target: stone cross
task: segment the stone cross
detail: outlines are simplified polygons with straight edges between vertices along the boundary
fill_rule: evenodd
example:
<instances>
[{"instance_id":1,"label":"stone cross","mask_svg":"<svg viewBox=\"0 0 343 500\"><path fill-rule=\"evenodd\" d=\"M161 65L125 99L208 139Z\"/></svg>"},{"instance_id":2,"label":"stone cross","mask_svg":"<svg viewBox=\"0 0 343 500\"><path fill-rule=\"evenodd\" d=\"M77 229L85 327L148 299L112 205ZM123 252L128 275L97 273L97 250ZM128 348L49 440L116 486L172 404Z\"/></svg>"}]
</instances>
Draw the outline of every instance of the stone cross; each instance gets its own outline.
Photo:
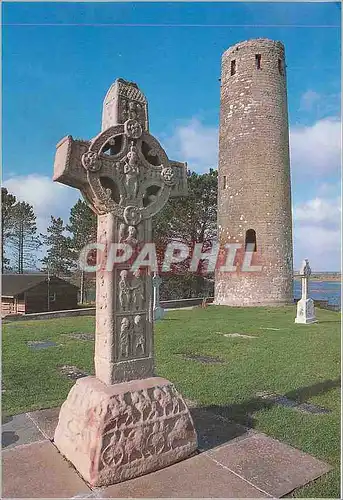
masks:
<instances>
[{"instance_id":1,"label":"stone cross","mask_svg":"<svg viewBox=\"0 0 343 500\"><path fill-rule=\"evenodd\" d=\"M187 195L187 164L169 160L164 150L159 143L149 132L147 100L136 84L118 78L108 91L104 101L102 123L102 132L91 140L74 140L70 135L61 140L57 146L53 180L79 189L91 208L98 216L98 243L104 243L107 250L111 243L128 243L134 248L151 242L152 234L151 218L161 210L170 197ZM151 276L147 268L132 272L126 263L115 265L111 271L101 268L96 275L96 313L95 368L96 377L108 384L153 376L154 369L152 332L153 326L151 287ZM104 262L109 253L106 249L103 256Z\"/></svg>"},{"instance_id":2,"label":"stone cross","mask_svg":"<svg viewBox=\"0 0 343 500\"><path fill-rule=\"evenodd\" d=\"M315 317L314 308L314 304L313 300L309 296L309 277L311 274L311 270L308 259L304 259L301 266L299 273L301 277L302 287L302 295L300 299L297 304L297 316L295 319L295 323L308 324L313 323L317 321Z\"/></svg>"},{"instance_id":3,"label":"stone cross","mask_svg":"<svg viewBox=\"0 0 343 500\"><path fill-rule=\"evenodd\" d=\"M155 321L156 321L163 318L164 316L164 310L160 305L160 285L162 284L162 280L160 276L158 276L156 272L155 272L152 279L153 289L153 316Z\"/></svg>"},{"instance_id":4,"label":"stone cross","mask_svg":"<svg viewBox=\"0 0 343 500\"><path fill-rule=\"evenodd\" d=\"M107 93L103 109L102 132L89 141L75 140L70 136L65 137L57 146L54 170L54 180L79 189L91 208L98 216L97 243L103 245L105 251L97 250L96 297L95 375L78 379L61 408L53 442L62 454L68 459L91 486L103 486L126 480L168 466L192 454L197 447L197 438L192 418L185 402L172 383L154 375L153 337L152 282L151 269L131 265L142 253L146 243L152 243L152 216L158 212L171 197L186 195L186 164L169 160L158 141L149 134L147 104L146 98L135 84L118 78ZM112 258L114 245L130 248L132 255L131 260Z\"/></svg>"}]
</instances>

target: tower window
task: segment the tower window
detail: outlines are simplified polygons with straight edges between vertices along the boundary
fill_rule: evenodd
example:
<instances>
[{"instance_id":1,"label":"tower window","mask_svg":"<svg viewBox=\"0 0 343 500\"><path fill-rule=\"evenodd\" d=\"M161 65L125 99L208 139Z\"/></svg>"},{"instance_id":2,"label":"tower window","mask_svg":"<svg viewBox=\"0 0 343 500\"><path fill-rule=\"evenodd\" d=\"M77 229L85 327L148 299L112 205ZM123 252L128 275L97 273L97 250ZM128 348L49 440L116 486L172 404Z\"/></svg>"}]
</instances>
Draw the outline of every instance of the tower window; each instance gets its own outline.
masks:
<instances>
[{"instance_id":1,"label":"tower window","mask_svg":"<svg viewBox=\"0 0 343 500\"><path fill-rule=\"evenodd\" d=\"M282 61L279 57L278 62L278 69L280 74L283 75L283 66Z\"/></svg>"},{"instance_id":2,"label":"tower window","mask_svg":"<svg viewBox=\"0 0 343 500\"><path fill-rule=\"evenodd\" d=\"M223 189L226 189L227 185L227 178L224 174L223 179Z\"/></svg>"},{"instance_id":3,"label":"tower window","mask_svg":"<svg viewBox=\"0 0 343 500\"><path fill-rule=\"evenodd\" d=\"M255 58L256 69L261 69L261 54L257 54L256 53Z\"/></svg>"},{"instance_id":4,"label":"tower window","mask_svg":"<svg viewBox=\"0 0 343 500\"><path fill-rule=\"evenodd\" d=\"M255 252L257 251L256 234L255 230L251 229L249 229L246 231L245 240L245 250Z\"/></svg>"},{"instance_id":5,"label":"tower window","mask_svg":"<svg viewBox=\"0 0 343 500\"><path fill-rule=\"evenodd\" d=\"M232 60L231 63L231 76L233 76L236 72L236 60Z\"/></svg>"}]
</instances>

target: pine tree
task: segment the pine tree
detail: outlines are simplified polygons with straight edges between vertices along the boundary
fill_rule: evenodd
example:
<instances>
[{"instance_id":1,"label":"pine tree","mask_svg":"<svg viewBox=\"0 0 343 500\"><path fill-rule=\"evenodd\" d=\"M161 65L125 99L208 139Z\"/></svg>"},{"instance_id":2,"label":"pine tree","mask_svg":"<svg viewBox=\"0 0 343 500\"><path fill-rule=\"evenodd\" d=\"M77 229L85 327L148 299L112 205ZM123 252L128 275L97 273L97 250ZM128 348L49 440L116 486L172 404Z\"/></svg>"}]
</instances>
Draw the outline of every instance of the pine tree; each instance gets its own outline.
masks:
<instances>
[{"instance_id":1,"label":"pine tree","mask_svg":"<svg viewBox=\"0 0 343 500\"><path fill-rule=\"evenodd\" d=\"M13 207L12 215L13 217L13 226L10 234L8 238L12 252L12 256L14 263L14 269L16 269L17 273L22 274L27 269L31 269L35 267L36 260L37 256L36 253L41 244L41 243L37 234L36 217L32 206L25 202L17 202Z\"/></svg>"},{"instance_id":2,"label":"pine tree","mask_svg":"<svg viewBox=\"0 0 343 500\"><path fill-rule=\"evenodd\" d=\"M95 214L83 200L79 199L76 204L72 207L69 220L69 224L65 227L71 234L71 248L74 260L78 261L81 250L88 244L96 241L97 227L97 219ZM83 303L87 281L85 273L81 268L78 274L80 287L81 303ZM93 260L95 260L95 255L93 255Z\"/></svg>"},{"instance_id":3,"label":"pine tree","mask_svg":"<svg viewBox=\"0 0 343 500\"><path fill-rule=\"evenodd\" d=\"M71 238L64 234L66 228L63 221L60 217L56 218L51 215L51 223L47 230L47 234L41 236L43 245L47 246L46 256L41 261L43 265L43 270L47 271L53 275L61 277L70 276L75 265L74 266L71 249Z\"/></svg>"},{"instance_id":4,"label":"pine tree","mask_svg":"<svg viewBox=\"0 0 343 500\"><path fill-rule=\"evenodd\" d=\"M9 193L6 188L2 187L1 190L1 251L2 273L9 267L10 261L6 256L5 258L6 246L9 238L13 232L14 223L13 216L13 211L16 200L15 196Z\"/></svg>"}]
</instances>

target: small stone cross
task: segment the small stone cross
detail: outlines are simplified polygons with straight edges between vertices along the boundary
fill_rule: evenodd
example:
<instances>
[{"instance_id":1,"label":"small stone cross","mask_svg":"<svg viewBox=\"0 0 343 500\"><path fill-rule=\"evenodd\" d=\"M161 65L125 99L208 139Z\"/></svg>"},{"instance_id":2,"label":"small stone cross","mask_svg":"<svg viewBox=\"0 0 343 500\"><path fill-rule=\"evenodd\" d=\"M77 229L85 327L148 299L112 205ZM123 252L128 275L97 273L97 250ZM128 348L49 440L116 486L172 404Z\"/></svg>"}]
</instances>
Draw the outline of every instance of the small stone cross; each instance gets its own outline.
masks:
<instances>
[{"instance_id":1,"label":"small stone cross","mask_svg":"<svg viewBox=\"0 0 343 500\"><path fill-rule=\"evenodd\" d=\"M155 321L163 318L164 316L164 310L160 305L160 285L162 284L162 280L160 276L158 276L156 272L155 272L152 279L153 289L153 316Z\"/></svg>"},{"instance_id":2,"label":"small stone cross","mask_svg":"<svg viewBox=\"0 0 343 500\"><path fill-rule=\"evenodd\" d=\"M297 304L297 315L295 319L295 323L309 324L317 321L315 317L314 306L314 302L309 296L309 277L311 274L311 270L308 259L304 259L301 266L299 273L301 277L302 285L302 295L300 299Z\"/></svg>"},{"instance_id":3,"label":"small stone cross","mask_svg":"<svg viewBox=\"0 0 343 500\"><path fill-rule=\"evenodd\" d=\"M304 259L301 266L299 273L301 277L302 283L302 296L301 298L305 300L308 298L309 292L309 277L311 274L311 270L308 259Z\"/></svg>"},{"instance_id":4,"label":"small stone cross","mask_svg":"<svg viewBox=\"0 0 343 500\"><path fill-rule=\"evenodd\" d=\"M187 195L187 164L170 160L157 140L149 133L148 122L147 100L135 83L117 79L106 95L103 108L102 132L90 140L74 140L70 135L61 140L57 147L54 168L54 180L79 189L92 210L98 215L98 243L105 244L105 260L111 243L127 243L134 247L141 246L146 242L151 242L152 235L151 218L161 210L170 197ZM96 377L106 384L110 384L153 376L154 367L153 352L153 321L151 291L151 275L149 269L141 269L132 273L129 264L114 264L113 270L99 269L96 276L96 312L95 367Z\"/></svg>"}]
</instances>

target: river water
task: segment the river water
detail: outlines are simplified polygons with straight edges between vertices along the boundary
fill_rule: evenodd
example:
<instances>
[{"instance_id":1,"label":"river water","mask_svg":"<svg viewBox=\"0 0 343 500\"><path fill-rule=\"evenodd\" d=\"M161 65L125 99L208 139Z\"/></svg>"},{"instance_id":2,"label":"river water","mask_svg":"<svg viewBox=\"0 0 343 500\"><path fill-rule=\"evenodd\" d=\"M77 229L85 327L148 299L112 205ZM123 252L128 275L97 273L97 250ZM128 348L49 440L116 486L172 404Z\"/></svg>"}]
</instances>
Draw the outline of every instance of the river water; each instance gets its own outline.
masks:
<instances>
[{"instance_id":1,"label":"river water","mask_svg":"<svg viewBox=\"0 0 343 500\"><path fill-rule=\"evenodd\" d=\"M341 281L311 281L310 279L309 286L310 297L316 300L328 300L329 304L337 305L341 305ZM297 300L301 298L301 280L294 280L294 296Z\"/></svg>"}]
</instances>

